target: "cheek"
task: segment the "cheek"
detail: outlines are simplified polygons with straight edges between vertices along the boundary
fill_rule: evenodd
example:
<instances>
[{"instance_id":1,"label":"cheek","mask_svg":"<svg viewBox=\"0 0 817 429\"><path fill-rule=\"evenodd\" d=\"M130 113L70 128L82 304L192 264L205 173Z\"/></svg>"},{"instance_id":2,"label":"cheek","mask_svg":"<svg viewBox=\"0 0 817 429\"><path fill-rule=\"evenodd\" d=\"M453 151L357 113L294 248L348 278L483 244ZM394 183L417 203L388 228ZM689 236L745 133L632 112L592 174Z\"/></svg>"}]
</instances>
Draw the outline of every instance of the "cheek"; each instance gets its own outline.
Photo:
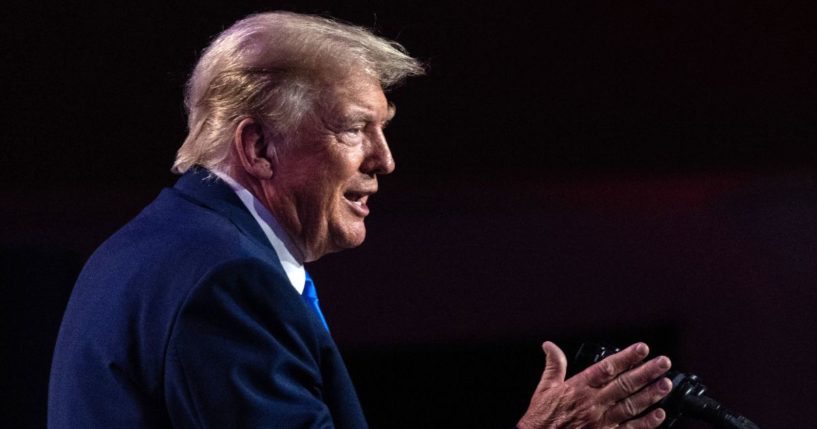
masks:
<instances>
[{"instance_id":1,"label":"cheek","mask_svg":"<svg viewBox=\"0 0 817 429\"><path fill-rule=\"evenodd\" d=\"M307 168L309 176L302 178L310 190L313 209L320 218L333 224L333 229L340 229L345 228L343 224L351 221L347 218L349 208L346 204L343 197L345 192L354 181L359 169L362 158L357 148L335 146L338 151L330 150L314 158Z\"/></svg>"},{"instance_id":2,"label":"cheek","mask_svg":"<svg viewBox=\"0 0 817 429\"><path fill-rule=\"evenodd\" d=\"M356 162L357 157L345 157L341 159L335 159L332 162L317 166L315 171L321 171L320 176L322 184L327 194L337 195L342 196L343 194L352 183L359 171L360 162Z\"/></svg>"},{"instance_id":3,"label":"cheek","mask_svg":"<svg viewBox=\"0 0 817 429\"><path fill-rule=\"evenodd\" d=\"M345 205L343 197L344 192L348 185L348 180L345 180L341 177L332 174L328 171L324 170L322 174L316 175L310 178L310 188L312 210L316 221L323 222L336 222L343 217Z\"/></svg>"},{"instance_id":4,"label":"cheek","mask_svg":"<svg viewBox=\"0 0 817 429\"><path fill-rule=\"evenodd\" d=\"M363 219L352 215L340 208L330 223L329 228L329 235L335 247L339 249L347 249L356 247L362 244L366 236L366 227Z\"/></svg>"}]
</instances>

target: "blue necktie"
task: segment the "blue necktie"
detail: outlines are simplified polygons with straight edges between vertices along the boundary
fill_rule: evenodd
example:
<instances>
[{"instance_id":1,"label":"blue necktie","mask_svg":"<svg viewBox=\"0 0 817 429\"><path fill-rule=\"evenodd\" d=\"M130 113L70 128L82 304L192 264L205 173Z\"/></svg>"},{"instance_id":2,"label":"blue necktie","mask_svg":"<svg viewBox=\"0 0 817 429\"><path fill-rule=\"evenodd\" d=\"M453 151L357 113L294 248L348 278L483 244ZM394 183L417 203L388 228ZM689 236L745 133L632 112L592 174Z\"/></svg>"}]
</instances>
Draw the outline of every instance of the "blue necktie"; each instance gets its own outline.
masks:
<instances>
[{"instance_id":1,"label":"blue necktie","mask_svg":"<svg viewBox=\"0 0 817 429\"><path fill-rule=\"evenodd\" d=\"M316 289L313 281L311 277L308 272L305 272L306 277L305 280L305 284L302 296L304 300L307 304L316 314L323 324L327 331L329 331L328 325L321 311L319 306L319 302Z\"/></svg>"}]
</instances>

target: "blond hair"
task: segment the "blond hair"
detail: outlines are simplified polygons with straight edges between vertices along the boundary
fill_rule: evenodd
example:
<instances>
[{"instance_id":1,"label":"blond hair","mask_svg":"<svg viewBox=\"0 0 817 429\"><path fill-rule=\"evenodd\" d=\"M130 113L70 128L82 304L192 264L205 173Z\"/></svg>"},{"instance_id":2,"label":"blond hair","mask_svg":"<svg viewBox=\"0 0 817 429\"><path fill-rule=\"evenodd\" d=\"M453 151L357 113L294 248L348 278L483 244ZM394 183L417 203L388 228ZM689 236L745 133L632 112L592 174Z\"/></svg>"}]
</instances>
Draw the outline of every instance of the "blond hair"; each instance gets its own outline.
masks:
<instances>
[{"instance_id":1,"label":"blond hair","mask_svg":"<svg viewBox=\"0 0 817 429\"><path fill-rule=\"evenodd\" d=\"M188 135L178 151L171 171L181 174L196 164L213 170L223 167L228 158L230 143L236 127L243 118L252 117L264 124L266 133L283 137L295 131L302 121L315 107L327 81L343 78L352 71L363 72L379 80L384 90L410 76L423 74L423 67L417 60L409 56L400 44L374 35L367 29L320 17L286 12L272 12L252 15L237 22L218 36L204 52L188 80L185 93L185 105L188 116Z\"/></svg>"}]
</instances>

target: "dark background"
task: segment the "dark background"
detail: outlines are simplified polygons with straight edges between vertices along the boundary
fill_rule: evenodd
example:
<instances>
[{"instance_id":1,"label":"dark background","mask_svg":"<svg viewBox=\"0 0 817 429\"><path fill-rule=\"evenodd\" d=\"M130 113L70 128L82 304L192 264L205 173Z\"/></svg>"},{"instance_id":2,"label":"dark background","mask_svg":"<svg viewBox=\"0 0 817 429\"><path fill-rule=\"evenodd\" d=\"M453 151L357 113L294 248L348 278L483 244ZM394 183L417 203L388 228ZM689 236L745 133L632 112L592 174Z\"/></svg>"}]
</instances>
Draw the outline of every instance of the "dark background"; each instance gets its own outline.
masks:
<instances>
[{"instance_id":1,"label":"dark background","mask_svg":"<svg viewBox=\"0 0 817 429\"><path fill-rule=\"evenodd\" d=\"M50 356L64 306L81 265L96 246L175 180L168 168L186 131L181 88L198 55L213 35L247 13L278 8L337 16L396 39L429 65L429 76L411 81L391 94L400 112L388 131L399 169L381 181L381 192L372 200L368 242L356 250L329 256L311 266L332 331L346 357L372 427L510 427L524 411L544 364L539 344L550 338L572 353L586 338L623 344L642 339L673 358L676 367L700 375L714 397L766 428L812 428L812 400L817 394L814 365L817 292L817 225L815 70L817 66L817 4L804 1L602 1L478 4L470 2L207 2L44 3L5 4L2 16L0 219L0 279L2 290L3 427L43 427Z\"/></svg>"}]
</instances>

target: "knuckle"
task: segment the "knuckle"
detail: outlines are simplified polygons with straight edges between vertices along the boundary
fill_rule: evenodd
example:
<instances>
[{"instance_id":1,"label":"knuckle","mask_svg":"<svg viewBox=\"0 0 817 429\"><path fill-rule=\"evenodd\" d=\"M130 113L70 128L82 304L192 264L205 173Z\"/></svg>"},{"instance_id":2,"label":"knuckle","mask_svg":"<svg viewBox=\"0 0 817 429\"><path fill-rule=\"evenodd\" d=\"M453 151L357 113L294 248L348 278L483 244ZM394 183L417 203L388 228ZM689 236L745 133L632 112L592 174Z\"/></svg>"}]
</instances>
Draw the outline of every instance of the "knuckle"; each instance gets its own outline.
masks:
<instances>
[{"instance_id":1,"label":"knuckle","mask_svg":"<svg viewBox=\"0 0 817 429\"><path fill-rule=\"evenodd\" d=\"M622 407L625 415L630 418L636 416L640 411L638 406L634 402L630 396L622 401Z\"/></svg>"},{"instance_id":2,"label":"knuckle","mask_svg":"<svg viewBox=\"0 0 817 429\"><path fill-rule=\"evenodd\" d=\"M615 382L619 389L624 393L629 395L635 392L636 389L632 381L629 377L622 376L615 378Z\"/></svg>"},{"instance_id":3,"label":"knuckle","mask_svg":"<svg viewBox=\"0 0 817 429\"><path fill-rule=\"evenodd\" d=\"M606 410L601 406L597 404L592 404L583 411L584 417L589 421L596 421L600 419L604 415Z\"/></svg>"},{"instance_id":4,"label":"knuckle","mask_svg":"<svg viewBox=\"0 0 817 429\"><path fill-rule=\"evenodd\" d=\"M613 365L609 360L603 360L597 364L598 371L601 376L608 379L616 375Z\"/></svg>"}]
</instances>

